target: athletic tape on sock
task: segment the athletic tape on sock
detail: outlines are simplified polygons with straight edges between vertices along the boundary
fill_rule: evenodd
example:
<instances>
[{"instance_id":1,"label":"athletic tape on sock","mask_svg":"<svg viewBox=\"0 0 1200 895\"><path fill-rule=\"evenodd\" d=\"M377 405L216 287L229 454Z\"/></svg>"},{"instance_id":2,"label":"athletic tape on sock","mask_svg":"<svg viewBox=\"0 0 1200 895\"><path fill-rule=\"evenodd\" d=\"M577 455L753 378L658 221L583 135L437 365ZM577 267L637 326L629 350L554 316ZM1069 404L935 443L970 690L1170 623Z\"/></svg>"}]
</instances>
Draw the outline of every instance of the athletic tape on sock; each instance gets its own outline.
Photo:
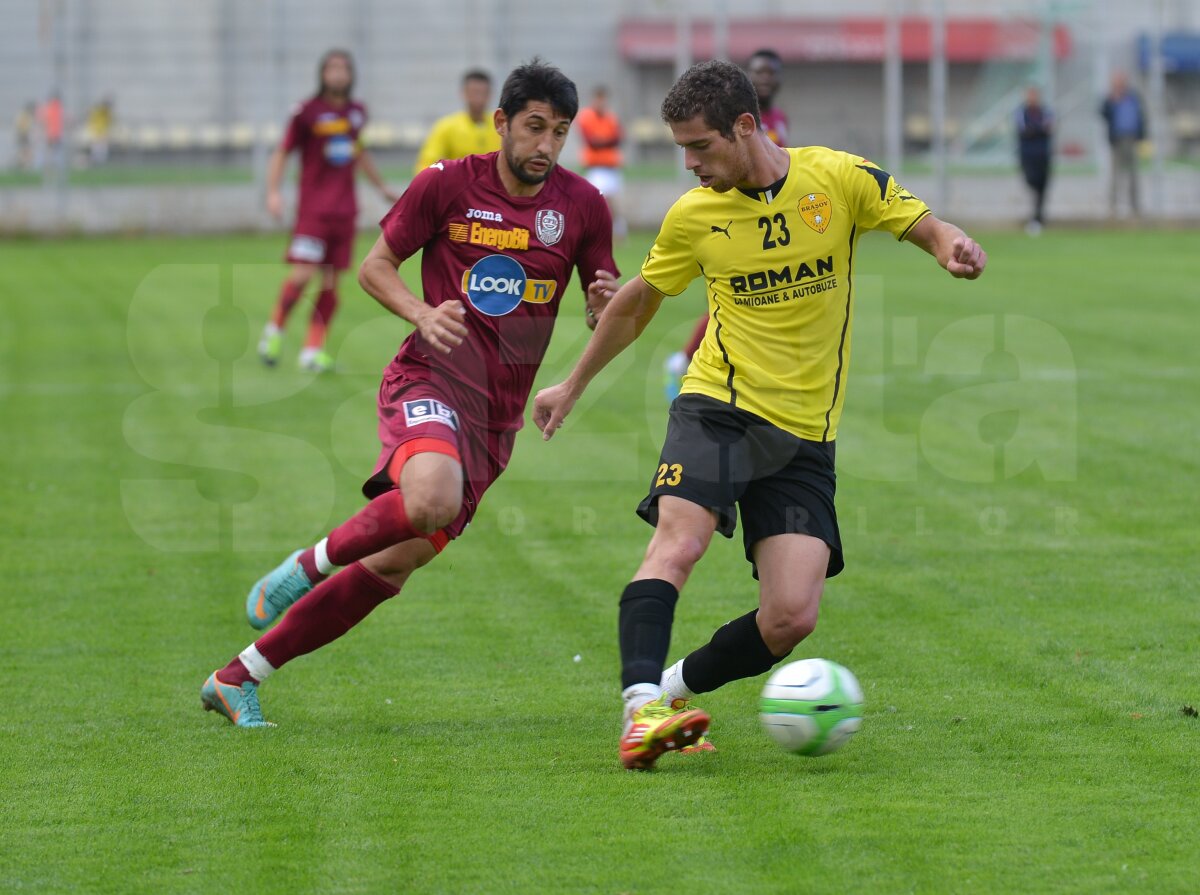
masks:
<instances>
[{"instance_id":1,"label":"athletic tape on sock","mask_svg":"<svg viewBox=\"0 0 1200 895\"><path fill-rule=\"evenodd\" d=\"M328 537L321 539L314 547L314 563L318 572L323 575L329 575L337 568L329 559L327 552L327 547Z\"/></svg>"},{"instance_id":2,"label":"athletic tape on sock","mask_svg":"<svg viewBox=\"0 0 1200 895\"><path fill-rule=\"evenodd\" d=\"M256 681L261 682L276 670L262 655L253 643L239 654L239 658Z\"/></svg>"}]
</instances>

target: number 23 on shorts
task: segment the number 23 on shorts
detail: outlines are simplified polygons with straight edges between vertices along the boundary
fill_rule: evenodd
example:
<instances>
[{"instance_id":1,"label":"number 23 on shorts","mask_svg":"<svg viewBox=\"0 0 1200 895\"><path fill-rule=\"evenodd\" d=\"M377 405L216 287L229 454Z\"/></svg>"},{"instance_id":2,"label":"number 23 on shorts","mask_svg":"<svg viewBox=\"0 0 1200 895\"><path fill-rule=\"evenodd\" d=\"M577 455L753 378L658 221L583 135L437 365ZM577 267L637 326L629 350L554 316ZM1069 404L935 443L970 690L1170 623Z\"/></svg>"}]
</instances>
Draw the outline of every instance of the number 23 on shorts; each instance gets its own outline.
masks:
<instances>
[{"instance_id":1,"label":"number 23 on shorts","mask_svg":"<svg viewBox=\"0 0 1200 895\"><path fill-rule=\"evenodd\" d=\"M665 486L676 486L680 484L683 467L679 464L668 464L664 463L659 466L655 483L657 487Z\"/></svg>"}]
</instances>

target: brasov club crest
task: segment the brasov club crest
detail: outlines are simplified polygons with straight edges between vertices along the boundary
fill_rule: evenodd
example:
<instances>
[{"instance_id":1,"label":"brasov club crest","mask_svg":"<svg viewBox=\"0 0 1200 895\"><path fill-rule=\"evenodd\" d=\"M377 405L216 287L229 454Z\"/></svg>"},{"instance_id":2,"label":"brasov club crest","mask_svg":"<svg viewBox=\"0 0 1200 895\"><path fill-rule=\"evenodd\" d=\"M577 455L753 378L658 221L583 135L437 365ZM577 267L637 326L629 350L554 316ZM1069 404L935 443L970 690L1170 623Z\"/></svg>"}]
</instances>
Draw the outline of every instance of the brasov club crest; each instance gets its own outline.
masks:
<instances>
[{"instance_id":1,"label":"brasov club crest","mask_svg":"<svg viewBox=\"0 0 1200 895\"><path fill-rule=\"evenodd\" d=\"M828 196L823 193L809 193L798 204L798 210L805 223L812 229L822 234L826 231L832 216L832 204Z\"/></svg>"}]
</instances>

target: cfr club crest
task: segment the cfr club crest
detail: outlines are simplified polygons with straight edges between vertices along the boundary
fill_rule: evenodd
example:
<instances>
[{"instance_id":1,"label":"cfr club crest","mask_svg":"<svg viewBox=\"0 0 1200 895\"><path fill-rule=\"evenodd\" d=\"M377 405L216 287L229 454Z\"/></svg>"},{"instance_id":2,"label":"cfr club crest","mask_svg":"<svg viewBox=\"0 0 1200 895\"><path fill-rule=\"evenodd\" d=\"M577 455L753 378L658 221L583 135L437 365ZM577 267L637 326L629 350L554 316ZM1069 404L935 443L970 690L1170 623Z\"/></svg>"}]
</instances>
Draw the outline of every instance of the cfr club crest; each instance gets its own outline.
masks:
<instances>
[{"instance_id":1,"label":"cfr club crest","mask_svg":"<svg viewBox=\"0 0 1200 895\"><path fill-rule=\"evenodd\" d=\"M563 235L565 227L565 216L557 210L544 209L538 211L535 218L535 227L538 239L546 246L552 246L558 243Z\"/></svg>"}]
</instances>

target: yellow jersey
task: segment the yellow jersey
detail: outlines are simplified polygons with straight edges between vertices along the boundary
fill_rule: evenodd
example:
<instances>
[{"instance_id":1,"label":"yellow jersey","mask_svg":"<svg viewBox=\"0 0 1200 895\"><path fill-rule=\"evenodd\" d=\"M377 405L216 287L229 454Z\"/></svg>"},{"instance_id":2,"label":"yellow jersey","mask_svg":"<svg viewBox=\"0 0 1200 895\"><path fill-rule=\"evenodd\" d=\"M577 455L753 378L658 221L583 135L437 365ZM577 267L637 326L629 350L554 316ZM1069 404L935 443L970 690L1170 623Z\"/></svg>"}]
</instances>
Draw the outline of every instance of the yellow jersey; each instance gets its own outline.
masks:
<instances>
[{"instance_id":1,"label":"yellow jersey","mask_svg":"<svg viewBox=\"0 0 1200 895\"><path fill-rule=\"evenodd\" d=\"M640 272L649 286L668 297L682 293L695 277L704 277L710 316L704 340L691 361L680 392L705 395L749 411L801 438L814 441L834 441L844 401L852 334L854 253L860 236L870 229L886 229L901 240L931 210L876 165L860 157L822 147L789 148L790 162L787 176L772 188L752 195L737 189L722 193L699 187L683 195L670 209Z\"/></svg>"},{"instance_id":2,"label":"yellow jersey","mask_svg":"<svg viewBox=\"0 0 1200 895\"><path fill-rule=\"evenodd\" d=\"M436 122L418 154L415 170L416 174L440 160L458 159L468 155L489 153L500 149L500 139L490 115L477 123L471 119L467 112L462 111L444 117Z\"/></svg>"}]
</instances>

